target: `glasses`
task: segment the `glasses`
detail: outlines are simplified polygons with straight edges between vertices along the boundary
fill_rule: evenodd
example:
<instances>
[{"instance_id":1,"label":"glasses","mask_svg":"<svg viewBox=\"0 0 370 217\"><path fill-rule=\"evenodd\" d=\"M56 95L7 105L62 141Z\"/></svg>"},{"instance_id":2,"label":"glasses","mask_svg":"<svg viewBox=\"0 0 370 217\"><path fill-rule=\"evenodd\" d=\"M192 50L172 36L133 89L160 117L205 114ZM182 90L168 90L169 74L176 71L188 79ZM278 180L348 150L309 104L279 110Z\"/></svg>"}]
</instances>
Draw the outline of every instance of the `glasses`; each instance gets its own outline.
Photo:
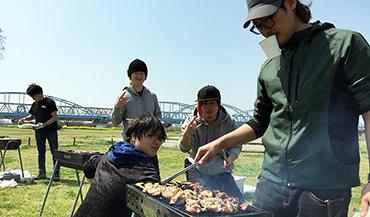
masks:
<instances>
[{"instance_id":1,"label":"glasses","mask_svg":"<svg viewBox=\"0 0 370 217\"><path fill-rule=\"evenodd\" d=\"M165 141L165 138L162 136L153 135L149 134L145 134L145 136L150 138L154 141L158 141L157 140L162 143Z\"/></svg>"},{"instance_id":2,"label":"glasses","mask_svg":"<svg viewBox=\"0 0 370 217\"><path fill-rule=\"evenodd\" d=\"M272 28L275 24L275 23L272 18L275 15L273 14L271 15L262 21L259 25L255 25L255 24L251 27L250 31L255 34L258 35L259 35L263 32L263 28L268 29ZM258 31L254 30L257 29Z\"/></svg>"}]
</instances>

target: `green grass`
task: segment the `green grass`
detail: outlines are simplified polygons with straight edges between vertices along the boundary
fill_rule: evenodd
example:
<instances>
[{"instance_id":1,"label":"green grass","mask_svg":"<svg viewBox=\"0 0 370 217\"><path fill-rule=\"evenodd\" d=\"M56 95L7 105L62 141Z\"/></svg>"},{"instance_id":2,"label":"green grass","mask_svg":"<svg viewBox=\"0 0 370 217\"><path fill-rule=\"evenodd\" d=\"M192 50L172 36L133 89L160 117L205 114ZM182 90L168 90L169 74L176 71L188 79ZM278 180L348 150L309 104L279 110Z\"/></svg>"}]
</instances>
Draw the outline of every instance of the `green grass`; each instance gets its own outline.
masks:
<instances>
[{"instance_id":1,"label":"green grass","mask_svg":"<svg viewBox=\"0 0 370 217\"><path fill-rule=\"evenodd\" d=\"M14 188L0 188L0 216L38 216L40 211L49 182L48 180L41 180L29 185L19 185ZM121 140L121 130L117 129L111 130L71 129L61 129L58 132L60 150L73 149L82 149L106 152L113 143ZM42 216L69 216L71 212L79 186L77 182L76 171L62 166L61 171L61 182L53 182L43 211ZM5 136L22 139L21 153L24 170L28 170L33 175L37 175L38 171L37 158L37 150L34 137L34 131L30 129L22 129L16 128L0 127L0 136ZM246 153L242 152L236 161L233 175L247 177L244 183L255 187L262 163L263 159L263 153ZM176 149L162 148L158 152L161 175L164 178L177 172L183 168L185 159L188 155ZM361 203L360 197L362 188L367 181L368 166L367 153L365 141L360 141L360 148L361 161L360 168L360 174L362 186L353 188L352 194L352 198L349 211L349 216L353 215L353 208L359 208ZM18 151L10 150L6 152L5 163L5 168L20 169ZM47 176L50 177L52 173L52 163L50 151L47 144L46 162ZM87 193L89 186L85 179L82 189L83 197ZM169 138L179 136L179 131L172 131L167 134ZM251 203L253 197L253 193L244 197L247 202ZM174 180L182 181L186 179L185 175L181 175ZM76 209L81 203L79 198ZM80 180L83 172L79 171ZM30 145L27 144L30 138Z\"/></svg>"}]
</instances>

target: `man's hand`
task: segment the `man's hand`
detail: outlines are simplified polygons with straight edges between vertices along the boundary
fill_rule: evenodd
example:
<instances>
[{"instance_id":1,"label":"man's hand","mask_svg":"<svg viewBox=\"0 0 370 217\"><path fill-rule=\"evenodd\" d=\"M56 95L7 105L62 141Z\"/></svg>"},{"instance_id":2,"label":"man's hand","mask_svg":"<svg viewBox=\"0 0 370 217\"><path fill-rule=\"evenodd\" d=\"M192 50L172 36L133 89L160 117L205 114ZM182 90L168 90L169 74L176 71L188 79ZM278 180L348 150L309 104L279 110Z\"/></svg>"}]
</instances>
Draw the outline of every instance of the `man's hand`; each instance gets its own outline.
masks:
<instances>
[{"instance_id":1,"label":"man's hand","mask_svg":"<svg viewBox=\"0 0 370 217\"><path fill-rule=\"evenodd\" d=\"M235 167L234 162L238 157L235 153L230 153L228 158L228 162L224 161L224 168L226 168L230 170L232 173L232 171Z\"/></svg>"},{"instance_id":2,"label":"man's hand","mask_svg":"<svg viewBox=\"0 0 370 217\"><path fill-rule=\"evenodd\" d=\"M202 124L197 125L199 124L194 120L198 117L196 116L193 117L193 118L186 127L184 131L184 134L186 134L190 135L196 132L196 131Z\"/></svg>"},{"instance_id":3,"label":"man's hand","mask_svg":"<svg viewBox=\"0 0 370 217\"><path fill-rule=\"evenodd\" d=\"M198 151L194 160L194 162L197 162L199 159L199 165L203 166L207 163L211 162L214 158L215 155L220 152L222 148L219 148L218 145L219 140L215 140L206 145L202 146L198 149Z\"/></svg>"},{"instance_id":4,"label":"man's hand","mask_svg":"<svg viewBox=\"0 0 370 217\"><path fill-rule=\"evenodd\" d=\"M117 108L121 108L122 107L130 101L129 99L128 99L124 96L126 92L127 91L123 91L123 92L120 97L119 97L115 103L115 107Z\"/></svg>"},{"instance_id":5,"label":"man's hand","mask_svg":"<svg viewBox=\"0 0 370 217\"><path fill-rule=\"evenodd\" d=\"M367 183L363 189L361 195L362 200L361 201L361 208L360 217L365 217L367 215L369 207L370 201L370 183Z\"/></svg>"},{"instance_id":6,"label":"man's hand","mask_svg":"<svg viewBox=\"0 0 370 217\"><path fill-rule=\"evenodd\" d=\"M235 167L234 164L235 163L230 161L228 162L227 163L225 159L224 162L224 168L226 168L230 170L232 173L232 171Z\"/></svg>"},{"instance_id":7,"label":"man's hand","mask_svg":"<svg viewBox=\"0 0 370 217\"><path fill-rule=\"evenodd\" d=\"M37 125L33 127L34 130L38 130L44 128L44 127L43 123L38 123Z\"/></svg>"}]
</instances>

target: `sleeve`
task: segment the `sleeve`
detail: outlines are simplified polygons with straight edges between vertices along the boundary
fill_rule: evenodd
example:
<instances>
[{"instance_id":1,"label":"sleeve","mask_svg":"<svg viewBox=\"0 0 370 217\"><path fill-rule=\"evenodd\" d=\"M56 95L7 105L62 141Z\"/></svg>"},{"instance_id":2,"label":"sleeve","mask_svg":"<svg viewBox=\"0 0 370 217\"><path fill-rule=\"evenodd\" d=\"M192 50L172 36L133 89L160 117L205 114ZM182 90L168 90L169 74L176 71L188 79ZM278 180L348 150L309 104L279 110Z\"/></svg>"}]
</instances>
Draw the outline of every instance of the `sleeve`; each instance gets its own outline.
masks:
<instances>
[{"instance_id":1,"label":"sleeve","mask_svg":"<svg viewBox=\"0 0 370 217\"><path fill-rule=\"evenodd\" d=\"M345 40L349 40L342 42L346 45L343 49L342 59L344 57L344 69L350 81L350 85L348 87L352 93L354 93L357 100L360 114L370 110L370 52L370 47L368 43L360 33L354 32Z\"/></svg>"},{"instance_id":2,"label":"sleeve","mask_svg":"<svg viewBox=\"0 0 370 217\"><path fill-rule=\"evenodd\" d=\"M84 163L83 168L84 173L86 177L87 178L91 179L95 177L94 176L96 171L96 169L99 163L102 159L103 155L93 155L89 160Z\"/></svg>"},{"instance_id":3,"label":"sleeve","mask_svg":"<svg viewBox=\"0 0 370 217\"><path fill-rule=\"evenodd\" d=\"M50 104L50 108L48 109L50 109L50 113L55 112L53 111L58 111L56 104L54 100L51 100Z\"/></svg>"},{"instance_id":4,"label":"sleeve","mask_svg":"<svg viewBox=\"0 0 370 217\"><path fill-rule=\"evenodd\" d=\"M153 93L154 101L154 106L155 106L153 114L155 117L161 120L162 118L162 116L158 100L156 94Z\"/></svg>"},{"instance_id":5,"label":"sleeve","mask_svg":"<svg viewBox=\"0 0 370 217\"><path fill-rule=\"evenodd\" d=\"M30 111L29 109L29 113L33 115L34 113L35 101L31 106Z\"/></svg>"},{"instance_id":6,"label":"sleeve","mask_svg":"<svg viewBox=\"0 0 370 217\"><path fill-rule=\"evenodd\" d=\"M111 115L111 119L110 119L112 123L114 126L118 126L122 121L123 117L121 114L121 109L119 108L114 107Z\"/></svg>"},{"instance_id":7,"label":"sleeve","mask_svg":"<svg viewBox=\"0 0 370 217\"><path fill-rule=\"evenodd\" d=\"M247 124L253 129L255 133L257 138L261 137L265 132L266 131L270 121L270 115L273 109L273 105L267 94L266 90L264 86L263 82L259 77L257 87L257 98L254 104L254 111L253 118L246 123Z\"/></svg>"},{"instance_id":8,"label":"sleeve","mask_svg":"<svg viewBox=\"0 0 370 217\"><path fill-rule=\"evenodd\" d=\"M126 106L124 106L120 108L118 108L114 106L111 116L111 121L114 126L118 126L123 120L125 112ZM117 100L121 94L119 94L116 99L116 102Z\"/></svg>"}]
</instances>

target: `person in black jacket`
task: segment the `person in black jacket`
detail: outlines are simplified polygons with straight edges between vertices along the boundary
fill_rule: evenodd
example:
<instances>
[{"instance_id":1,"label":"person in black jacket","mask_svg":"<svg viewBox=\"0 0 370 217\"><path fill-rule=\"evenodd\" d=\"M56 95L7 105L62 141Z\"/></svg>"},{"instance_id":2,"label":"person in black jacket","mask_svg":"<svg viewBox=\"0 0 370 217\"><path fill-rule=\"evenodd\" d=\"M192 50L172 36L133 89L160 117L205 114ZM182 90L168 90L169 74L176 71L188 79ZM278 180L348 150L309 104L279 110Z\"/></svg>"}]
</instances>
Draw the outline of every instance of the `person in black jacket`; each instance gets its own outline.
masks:
<instances>
[{"instance_id":1,"label":"person in black jacket","mask_svg":"<svg viewBox=\"0 0 370 217\"><path fill-rule=\"evenodd\" d=\"M27 89L27 94L35 101L32 105L29 111L30 115L19 120L22 124L26 121L35 120L36 126L32 128L35 130L35 135L38 153L38 157L39 173L36 179L46 179L45 157L46 149L46 138L48 141L50 146L50 150L53 157L53 165L55 166L56 161L54 157L54 153L58 148L58 136L57 131L58 127L57 122L57 108L54 100L51 99L44 96L42 88L38 84L31 83ZM54 181L60 181L59 170L59 166L55 169Z\"/></svg>"},{"instance_id":2,"label":"person in black jacket","mask_svg":"<svg viewBox=\"0 0 370 217\"><path fill-rule=\"evenodd\" d=\"M111 146L109 151L105 154L97 157L93 157L84 164L84 172L86 177L91 185L84 200L73 217L85 217L92 216L96 217L103 216L132 216L132 211L125 205L126 193L126 184L132 184L142 182L146 183L149 182L155 183L160 181L159 176L150 158L156 155L160 147L166 138L166 134L164 128L159 120L155 117L149 114L145 114L138 117L130 124L126 130L126 142L119 142Z\"/></svg>"}]
</instances>

